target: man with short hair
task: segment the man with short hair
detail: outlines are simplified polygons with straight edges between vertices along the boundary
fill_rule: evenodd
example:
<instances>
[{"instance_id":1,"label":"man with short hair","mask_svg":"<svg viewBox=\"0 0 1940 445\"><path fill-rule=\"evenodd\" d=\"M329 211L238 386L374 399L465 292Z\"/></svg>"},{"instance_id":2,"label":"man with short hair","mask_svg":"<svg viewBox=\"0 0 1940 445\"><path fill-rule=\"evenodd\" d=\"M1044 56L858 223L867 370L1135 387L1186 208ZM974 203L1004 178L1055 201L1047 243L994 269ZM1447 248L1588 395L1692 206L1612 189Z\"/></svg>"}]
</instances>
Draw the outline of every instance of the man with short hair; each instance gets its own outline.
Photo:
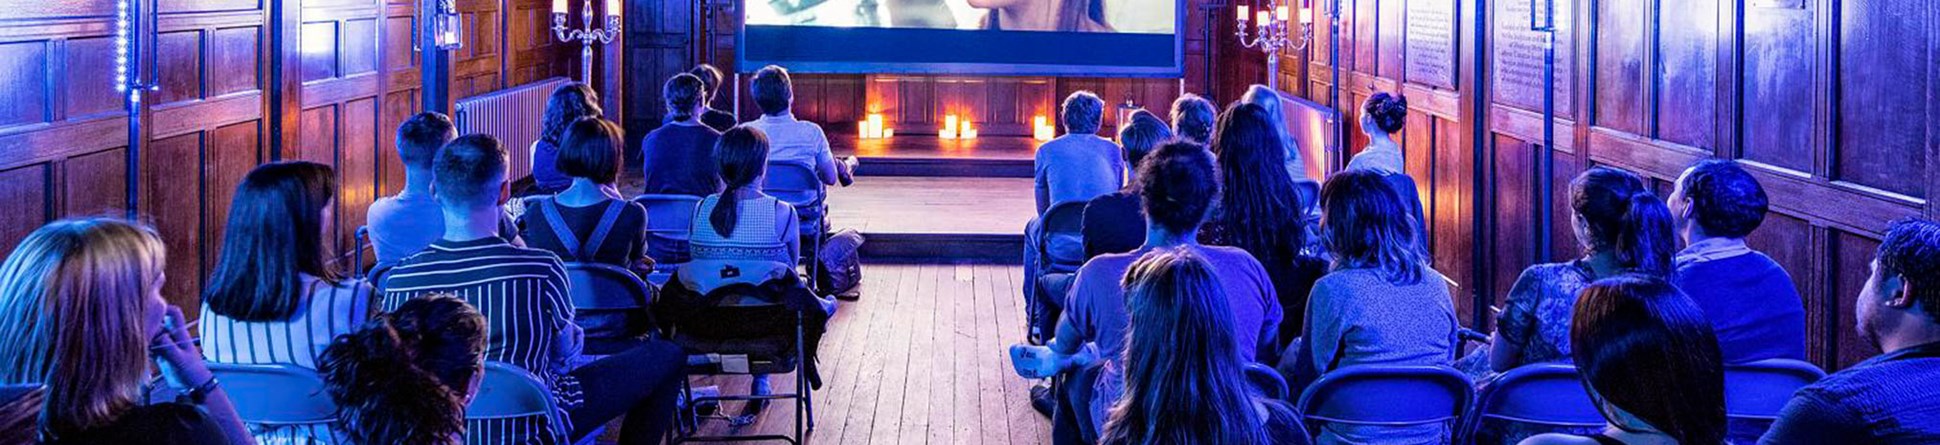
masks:
<instances>
[{"instance_id":1,"label":"man with short hair","mask_svg":"<svg viewBox=\"0 0 1940 445\"><path fill-rule=\"evenodd\" d=\"M1745 237L1758 227L1768 210L1768 200L1758 181L1734 161L1709 159L1686 169L1676 181L1668 202L1679 234L1688 246L1676 255L1671 280L1698 304L1712 323L1726 363L1744 363L1771 358L1805 360L1805 315L1802 300L1788 273L1771 258L1746 246Z\"/></svg>"},{"instance_id":2,"label":"man with short hair","mask_svg":"<svg viewBox=\"0 0 1940 445\"><path fill-rule=\"evenodd\" d=\"M1833 444L1940 443L1940 225L1930 220L1911 219L1891 224L1871 263L1869 277L1853 304L1860 338L1885 352L1800 389L1759 443L1764 444Z\"/></svg>"},{"instance_id":3,"label":"man with short hair","mask_svg":"<svg viewBox=\"0 0 1940 445\"><path fill-rule=\"evenodd\" d=\"M1182 95L1173 102L1170 111L1170 118L1174 134L1184 139L1202 144L1210 144L1216 120L1217 108L1212 102L1196 94L1187 93Z\"/></svg>"},{"instance_id":4,"label":"man with short hair","mask_svg":"<svg viewBox=\"0 0 1940 445\"><path fill-rule=\"evenodd\" d=\"M834 158L827 138L822 128L816 123L796 119L792 114L792 81L787 71L780 66L770 65L756 71L750 85L751 96L764 115L743 125L763 131L769 140L770 148L769 163L789 163L804 166L813 171L825 185L847 184L850 180L851 166Z\"/></svg>"},{"instance_id":5,"label":"man with short hair","mask_svg":"<svg viewBox=\"0 0 1940 445\"><path fill-rule=\"evenodd\" d=\"M726 78L717 68L709 64L700 64L687 72L696 76L702 81L704 86L701 100L704 110L700 116L700 122L713 129L717 132L725 132L738 124L738 120L732 113L718 109L712 107L713 100L718 97L719 88Z\"/></svg>"},{"instance_id":6,"label":"man with short hair","mask_svg":"<svg viewBox=\"0 0 1940 445\"><path fill-rule=\"evenodd\" d=\"M434 198L432 163L440 148L457 136L451 118L436 112L421 112L402 123L397 130L396 148L405 172L405 186L396 196L379 198L368 207L366 225L376 258L372 269L375 273L385 271L406 257L420 252L442 235L445 227L439 202ZM512 217L502 216L495 222L498 236L511 242L519 243Z\"/></svg>"},{"instance_id":7,"label":"man with short hair","mask_svg":"<svg viewBox=\"0 0 1940 445\"><path fill-rule=\"evenodd\" d=\"M1041 144L1034 157L1034 196L1037 216L1028 223L1025 231L1023 293L1027 304L1035 300L1038 291L1038 276L1044 265L1038 263L1038 245L1042 236L1041 219L1054 204L1074 202L1080 207L1094 198L1114 192L1124 184L1126 166L1122 151L1117 144L1096 134L1102 125L1105 103L1092 92L1081 90L1070 94L1061 105L1060 117L1067 134ZM1031 321L1041 326L1054 321L1055 308L1048 307L1043 318ZM1062 300L1062 295L1045 296L1046 307Z\"/></svg>"},{"instance_id":8,"label":"man with short hair","mask_svg":"<svg viewBox=\"0 0 1940 445\"><path fill-rule=\"evenodd\" d=\"M531 443L571 443L565 439L581 437L624 413L621 443L642 444L659 441L672 411L685 361L678 347L658 340L566 370L578 360L584 333L575 323L569 280L560 259L548 251L515 246L498 237L499 203L507 173L507 155L497 140L488 135L469 135L455 139L439 150L432 165L443 227L442 236L422 252L404 259L384 280L383 309L392 310L415 297L428 294L451 294L474 306L487 321L491 335L487 342L484 360L511 364L533 374L554 393L562 424L553 424L544 416L468 421L466 441L471 444Z\"/></svg>"}]
</instances>

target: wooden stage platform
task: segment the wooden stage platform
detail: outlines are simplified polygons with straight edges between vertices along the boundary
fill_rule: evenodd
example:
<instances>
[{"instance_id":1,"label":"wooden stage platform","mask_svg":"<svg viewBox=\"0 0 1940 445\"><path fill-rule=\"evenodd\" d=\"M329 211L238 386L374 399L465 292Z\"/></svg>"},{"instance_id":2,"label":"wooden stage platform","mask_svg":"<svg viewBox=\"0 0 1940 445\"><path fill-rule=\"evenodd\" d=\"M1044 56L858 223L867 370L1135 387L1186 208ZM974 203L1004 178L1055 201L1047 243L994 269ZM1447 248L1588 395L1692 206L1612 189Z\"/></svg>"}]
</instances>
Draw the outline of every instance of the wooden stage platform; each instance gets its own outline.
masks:
<instances>
[{"instance_id":1,"label":"wooden stage platform","mask_svg":"<svg viewBox=\"0 0 1940 445\"><path fill-rule=\"evenodd\" d=\"M899 136L887 139L857 140L854 135L832 136L831 144L837 155L859 157L858 178L853 186L832 188L829 193L830 217L834 228L855 228L868 238L863 250L866 257L911 262L977 261L1016 264L1021 260L1022 230L1035 213L1031 175L1037 141L1024 137L983 137L973 140L945 140L930 136Z\"/></svg>"}]
</instances>

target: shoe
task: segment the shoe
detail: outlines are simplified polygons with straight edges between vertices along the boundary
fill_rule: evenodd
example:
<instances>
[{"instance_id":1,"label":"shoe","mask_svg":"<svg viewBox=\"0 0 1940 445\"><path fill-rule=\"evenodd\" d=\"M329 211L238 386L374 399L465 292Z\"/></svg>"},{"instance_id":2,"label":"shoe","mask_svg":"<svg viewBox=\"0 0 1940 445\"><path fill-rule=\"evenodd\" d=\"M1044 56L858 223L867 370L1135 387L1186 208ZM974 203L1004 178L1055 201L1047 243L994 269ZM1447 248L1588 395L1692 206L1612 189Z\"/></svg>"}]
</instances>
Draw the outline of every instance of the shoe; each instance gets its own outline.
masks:
<instances>
[{"instance_id":1,"label":"shoe","mask_svg":"<svg viewBox=\"0 0 1940 445\"><path fill-rule=\"evenodd\" d=\"M746 426L754 423L767 404L768 400L751 400L744 405L740 414L729 419L729 425L736 427ZM756 375L750 385L750 394L756 396L765 396L774 394L767 375Z\"/></svg>"},{"instance_id":2,"label":"shoe","mask_svg":"<svg viewBox=\"0 0 1940 445\"><path fill-rule=\"evenodd\" d=\"M1032 408L1047 418L1051 417L1055 408L1056 402L1049 380L1043 380L1029 388L1029 392Z\"/></svg>"}]
</instances>

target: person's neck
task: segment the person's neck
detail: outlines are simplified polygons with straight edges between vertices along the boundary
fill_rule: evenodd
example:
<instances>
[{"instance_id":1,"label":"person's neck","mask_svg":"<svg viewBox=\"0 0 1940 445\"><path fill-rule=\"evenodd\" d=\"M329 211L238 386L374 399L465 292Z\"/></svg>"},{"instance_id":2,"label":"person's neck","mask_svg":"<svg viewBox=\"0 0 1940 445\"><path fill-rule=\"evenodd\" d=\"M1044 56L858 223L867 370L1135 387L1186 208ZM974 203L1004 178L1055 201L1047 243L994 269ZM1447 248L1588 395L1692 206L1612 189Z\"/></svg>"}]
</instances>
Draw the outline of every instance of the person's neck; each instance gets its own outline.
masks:
<instances>
[{"instance_id":1,"label":"person's neck","mask_svg":"<svg viewBox=\"0 0 1940 445\"><path fill-rule=\"evenodd\" d=\"M445 228L443 240L461 242L496 236L501 215L496 205L482 204L462 205L445 204L443 208Z\"/></svg>"},{"instance_id":2,"label":"person's neck","mask_svg":"<svg viewBox=\"0 0 1940 445\"><path fill-rule=\"evenodd\" d=\"M433 193L433 176L432 172L425 169L406 167L405 172L405 176L406 182L404 188L401 190L400 195L429 195Z\"/></svg>"},{"instance_id":3,"label":"person's neck","mask_svg":"<svg viewBox=\"0 0 1940 445\"><path fill-rule=\"evenodd\" d=\"M744 199L758 197L763 195L760 186L756 184L749 184L742 186L733 188L726 191L726 193L731 193L736 199Z\"/></svg>"},{"instance_id":4,"label":"person's neck","mask_svg":"<svg viewBox=\"0 0 1940 445\"><path fill-rule=\"evenodd\" d=\"M1940 342L1940 323L1936 323L1923 311L1916 308L1895 314L1899 319L1893 325L1877 335L1882 352L1891 353L1908 348L1936 342Z\"/></svg>"},{"instance_id":5,"label":"person's neck","mask_svg":"<svg viewBox=\"0 0 1940 445\"><path fill-rule=\"evenodd\" d=\"M1623 271L1615 254L1606 250L1592 253L1584 258L1586 263L1597 278L1606 278L1619 274Z\"/></svg>"},{"instance_id":6,"label":"person's neck","mask_svg":"<svg viewBox=\"0 0 1940 445\"><path fill-rule=\"evenodd\" d=\"M1182 246L1197 244L1197 228L1183 232L1176 232L1166 228L1148 219L1144 247L1151 248Z\"/></svg>"},{"instance_id":7,"label":"person's neck","mask_svg":"<svg viewBox=\"0 0 1940 445\"><path fill-rule=\"evenodd\" d=\"M1387 133L1378 131L1368 132L1369 142L1369 147L1378 147L1385 148L1398 146L1397 142L1392 139L1392 136Z\"/></svg>"},{"instance_id":8,"label":"person's neck","mask_svg":"<svg viewBox=\"0 0 1940 445\"><path fill-rule=\"evenodd\" d=\"M555 199L562 204L575 205L582 205L596 203L613 197L607 194L602 184L596 182L590 179L574 177L568 188L558 193Z\"/></svg>"}]
</instances>

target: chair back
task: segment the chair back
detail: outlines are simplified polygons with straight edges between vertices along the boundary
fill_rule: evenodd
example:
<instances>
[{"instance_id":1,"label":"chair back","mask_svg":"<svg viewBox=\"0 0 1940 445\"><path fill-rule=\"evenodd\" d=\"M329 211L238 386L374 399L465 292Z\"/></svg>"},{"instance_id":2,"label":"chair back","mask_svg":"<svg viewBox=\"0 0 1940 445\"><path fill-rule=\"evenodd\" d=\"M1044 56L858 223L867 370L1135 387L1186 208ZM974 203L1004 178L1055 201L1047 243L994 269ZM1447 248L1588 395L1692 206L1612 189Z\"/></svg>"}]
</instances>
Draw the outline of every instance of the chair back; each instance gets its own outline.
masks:
<instances>
[{"instance_id":1,"label":"chair back","mask_svg":"<svg viewBox=\"0 0 1940 445\"><path fill-rule=\"evenodd\" d=\"M575 308L581 310L627 310L645 307L652 296L651 286L629 270L612 264L568 262L564 266L571 285L570 292Z\"/></svg>"},{"instance_id":2,"label":"chair back","mask_svg":"<svg viewBox=\"0 0 1940 445\"><path fill-rule=\"evenodd\" d=\"M1309 179L1295 179L1293 182L1295 194L1299 197L1302 207L1300 210L1304 213L1317 213L1319 206L1319 199L1321 187L1321 183L1317 181Z\"/></svg>"},{"instance_id":3,"label":"chair back","mask_svg":"<svg viewBox=\"0 0 1940 445\"><path fill-rule=\"evenodd\" d=\"M826 195L825 186L812 168L798 164L781 162L771 162L767 164L763 187L764 193L795 206L798 211L808 208L820 207Z\"/></svg>"},{"instance_id":4,"label":"chair back","mask_svg":"<svg viewBox=\"0 0 1940 445\"><path fill-rule=\"evenodd\" d=\"M1600 427L1607 424L1582 383L1574 366L1557 363L1535 363L1517 367L1497 377L1486 385L1478 396L1475 408L1469 411L1460 436L1473 439L1484 420L1498 420L1547 427L1560 431L1571 429Z\"/></svg>"},{"instance_id":5,"label":"chair back","mask_svg":"<svg viewBox=\"0 0 1940 445\"><path fill-rule=\"evenodd\" d=\"M1784 405L1790 401L1797 390L1813 383L1824 377L1826 373L1810 363L1788 359L1768 359L1739 365L1726 365L1725 370L1725 389L1727 416L1736 419L1774 420Z\"/></svg>"},{"instance_id":6,"label":"chair back","mask_svg":"<svg viewBox=\"0 0 1940 445\"><path fill-rule=\"evenodd\" d=\"M483 369L483 377L477 393L466 409L465 419L470 420L483 420L541 416L547 418L556 429L560 424L557 418L556 402L550 389L534 375L514 365L506 363L487 361Z\"/></svg>"},{"instance_id":7,"label":"chair back","mask_svg":"<svg viewBox=\"0 0 1940 445\"><path fill-rule=\"evenodd\" d=\"M1298 409L1308 420L1351 425L1376 426L1412 426L1442 423L1457 419L1464 412L1471 400L1473 389L1468 378L1458 371L1446 366L1414 366L1356 365L1339 368L1325 374L1306 389L1299 400Z\"/></svg>"},{"instance_id":8,"label":"chair back","mask_svg":"<svg viewBox=\"0 0 1940 445\"><path fill-rule=\"evenodd\" d=\"M248 365L208 363L210 370L220 380L241 420L251 424L277 425L316 424L336 421L336 406L329 396L317 371L288 365Z\"/></svg>"},{"instance_id":9,"label":"chair back","mask_svg":"<svg viewBox=\"0 0 1940 445\"><path fill-rule=\"evenodd\" d=\"M646 234L649 256L656 261L656 270L667 269L691 259L689 242L694 215L703 197L688 195L658 194L643 194L632 199L646 210Z\"/></svg>"},{"instance_id":10,"label":"chair back","mask_svg":"<svg viewBox=\"0 0 1940 445\"><path fill-rule=\"evenodd\" d=\"M1041 236L1039 248L1045 267L1042 271L1047 273L1072 272L1082 265L1086 259L1083 240L1083 214L1088 201L1067 201L1053 204L1040 219Z\"/></svg>"},{"instance_id":11,"label":"chair back","mask_svg":"<svg viewBox=\"0 0 1940 445\"><path fill-rule=\"evenodd\" d=\"M1247 380L1266 397L1277 400L1286 400L1289 395L1288 384L1282 375L1276 370L1263 364L1248 362L1244 369Z\"/></svg>"}]
</instances>

